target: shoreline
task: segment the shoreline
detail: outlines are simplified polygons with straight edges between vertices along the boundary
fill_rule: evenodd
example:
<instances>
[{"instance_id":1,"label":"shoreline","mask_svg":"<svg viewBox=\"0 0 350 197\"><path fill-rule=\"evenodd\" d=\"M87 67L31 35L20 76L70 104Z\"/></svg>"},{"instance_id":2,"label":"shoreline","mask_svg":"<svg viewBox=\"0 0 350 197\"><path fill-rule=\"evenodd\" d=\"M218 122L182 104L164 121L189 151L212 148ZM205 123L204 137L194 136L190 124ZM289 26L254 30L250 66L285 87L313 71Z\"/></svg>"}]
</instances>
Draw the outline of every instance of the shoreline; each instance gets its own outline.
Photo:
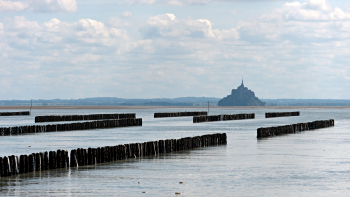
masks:
<instances>
[{"instance_id":1,"label":"shoreline","mask_svg":"<svg viewBox=\"0 0 350 197\"><path fill-rule=\"evenodd\" d=\"M194 108L192 109L201 108L206 109L209 107L205 106L152 106L33 106L32 109L163 109L170 108L168 109ZM350 106L211 106L210 109L222 108L237 109L242 109L246 108L255 109L304 109L308 108L315 109L346 109L350 108ZM0 106L0 109L13 109L30 110L30 106Z\"/></svg>"}]
</instances>

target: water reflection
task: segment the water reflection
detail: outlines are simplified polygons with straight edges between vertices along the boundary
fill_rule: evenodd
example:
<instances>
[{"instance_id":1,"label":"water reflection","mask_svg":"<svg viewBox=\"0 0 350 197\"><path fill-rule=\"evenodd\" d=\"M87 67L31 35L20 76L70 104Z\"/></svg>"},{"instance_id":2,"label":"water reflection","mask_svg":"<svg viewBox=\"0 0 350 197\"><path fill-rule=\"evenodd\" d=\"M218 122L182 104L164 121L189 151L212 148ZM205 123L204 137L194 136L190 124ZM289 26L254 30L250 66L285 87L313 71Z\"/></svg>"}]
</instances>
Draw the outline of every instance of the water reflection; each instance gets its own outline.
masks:
<instances>
[{"instance_id":1,"label":"water reflection","mask_svg":"<svg viewBox=\"0 0 350 197\"><path fill-rule=\"evenodd\" d=\"M117 188L124 190L127 190L131 188L138 189L149 189L151 182L147 181L148 178L141 178L133 175L144 172L145 174L152 173L158 173L158 170L166 170L171 164L175 167L186 163L194 158L203 156L203 151L215 151L215 149L226 149L226 145L218 145L220 146L203 147L192 150L181 151L174 153L168 153L155 156L148 156L140 158L130 159L82 167L66 169L59 169L35 172L0 178L0 194L5 196L32 195L38 196L55 195L77 195L86 194L90 192L95 192L99 193L101 188L91 184L93 184L94 180L100 180L105 179L118 184ZM115 191L115 188L109 183L103 181L105 185L104 185L102 190L109 188ZM172 174L174 172L170 167L168 174L164 174L165 177ZM153 165L159 165L160 163L161 168L155 169L152 168ZM162 181L164 177L161 174L162 178L158 176L157 181ZM104 194L111 194L111 192L104 191ZM136 185L130 186L131 181ZM75 190L80 188L84 191ZM174 161L179 164L173 164ZM97 185L102 184L100 181ZM152 194L152 191L147 194Z\"/></svg>"},{"instance_id":2,"label":"water reflection","mask_svg":"<svg viewBox=\"0 0 350 197\"><path fill-rule=\"evenodd\" d=\"M193 124L191 118L153 119L153 112L170 111L170 109L128 110L114 110L115 113L137 112L137 117L143 118L143 126L139 128L125 128L82 131L43 133L39 133L31 135L0 137L0 156L17 155L61 149L67 150L79 148L97 147L158 140L163 139L170 139L214 133L227 133L228 141L227 146L209 147L146 158L133 159L94 166L88 166L75 169L61 169L32 173L0 179L0 196L7 196L118 196L174 196L176 192L181 192L183 196L335 196L349 196L350 192L348 188L349 176L350 151L348 147L350 139L350 123L348 119L349 109L300 109L301 113L300 117L265 119L263 114L267 111L289 111L281 109L218 109L212 108L210 114L256 113L256 119L252 120L233 121L210 123ZM283 125L335 118L335 127L273 137L269 138L257 139L256 128ZM35 114L66 114L66 110L36 110ZM105 110L85 110L85 114L105 113ZM7 125L17 125L16 120L6 122ZM78 111L71 110L71 114L82 114ZM27 120L22 119L17 122L27 124ZM198 109L182 109L189 111ZM178 184L181 180L185 184Z\"/></svg>"}]
</instances>

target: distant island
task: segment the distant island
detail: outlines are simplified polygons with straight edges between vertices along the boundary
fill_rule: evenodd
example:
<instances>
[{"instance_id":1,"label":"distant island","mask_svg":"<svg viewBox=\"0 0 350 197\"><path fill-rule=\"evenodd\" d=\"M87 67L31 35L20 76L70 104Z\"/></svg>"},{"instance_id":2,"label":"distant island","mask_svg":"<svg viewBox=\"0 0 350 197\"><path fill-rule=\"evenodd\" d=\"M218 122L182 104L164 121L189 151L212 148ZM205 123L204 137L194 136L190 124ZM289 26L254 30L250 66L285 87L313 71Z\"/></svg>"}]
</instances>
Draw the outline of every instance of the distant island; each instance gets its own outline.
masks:
<instances>
[{"instance_id":1,"label":"distant island","mask_svg":"<svg viewBox=\"0 0 350 197\"><path fill-rule=\"evenodd\" d=\"M236 89L232 89L231 94L226 97L222 99L218 102L218 106L264 106L267 104L266 103L261 101L256 97L254 92L245 87L244 86L243 79L242 82L240 86Z\"/></svg>"}]
</instances>

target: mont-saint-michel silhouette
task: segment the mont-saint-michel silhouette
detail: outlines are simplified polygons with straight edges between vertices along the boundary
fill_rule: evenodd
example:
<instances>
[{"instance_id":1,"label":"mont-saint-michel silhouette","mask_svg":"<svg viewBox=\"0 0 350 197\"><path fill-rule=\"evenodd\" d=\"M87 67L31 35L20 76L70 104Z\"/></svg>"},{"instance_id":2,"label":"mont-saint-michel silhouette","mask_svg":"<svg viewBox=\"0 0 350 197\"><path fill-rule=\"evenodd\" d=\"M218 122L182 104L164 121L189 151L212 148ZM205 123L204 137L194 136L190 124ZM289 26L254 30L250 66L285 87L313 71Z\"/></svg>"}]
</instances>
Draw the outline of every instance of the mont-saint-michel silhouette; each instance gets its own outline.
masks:
<instances>
[{"instance_id":1,"label":"mont-saint-michel silhouette","mask_svg":"<svg viewBox=\"0 0 350 197\"><path fill-rule=\"evenodd\" d=\"M218 106L264 106L267 104L266 103L261 101L256 97L254 92L250 90L246 87L244 87L243 78L240 86L236 89L232 89L231 94L226 97L222 99L218 102Z\"/></svg>"}]
</instances>

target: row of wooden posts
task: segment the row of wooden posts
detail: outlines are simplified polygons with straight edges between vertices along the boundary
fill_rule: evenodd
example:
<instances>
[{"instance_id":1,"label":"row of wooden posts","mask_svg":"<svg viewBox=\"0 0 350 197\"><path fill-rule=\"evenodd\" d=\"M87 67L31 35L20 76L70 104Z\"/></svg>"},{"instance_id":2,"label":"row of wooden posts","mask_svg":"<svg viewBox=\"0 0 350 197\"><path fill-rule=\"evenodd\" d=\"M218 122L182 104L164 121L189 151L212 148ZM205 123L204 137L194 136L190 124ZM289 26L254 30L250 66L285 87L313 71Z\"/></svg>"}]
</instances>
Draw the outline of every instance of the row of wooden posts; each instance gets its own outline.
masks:
<instances>
[{"instance_id":1,"label":"row of wooden posts","mask_svg":"<svg viewBox=\"0 0 350 197\"><path fill-rule=\"evenodd\" d=\"M196 111L194 112L172 112L158 113L154 113L154 118L173 117L190 116L194 116L207 115L207 112L205 111Z\"/></svg>"},{"instance_id":2,"label":"row of wooden posts","mask_svg":"<svg viewBox=\"0 0 350 197\"><path fill-rule=\"evenodd\" d=\"M99 114L79 115L60 115L40 116L36 116L35 119L35 123L44 122L50 122L69 121L84 121L89 120L87 121L94 120L114 119L124 119L126 118L131 119L136 118L136 114L134 113L128 113L124 114Z\"/></svg>"},{"instance_id":3,"label":"row of wooden posts","mask_svg":"<svg viewBox=\"0 0 350 197\"><path fill-rule=\"evenodd\" d=\"M292 116L300 116L300 112L298 111L294 111L296 112L273 112L265 113L265 118L281 117Z\"/></svg>"},{"instance_id":4,"label":"row of wooden posts","mask_svg":"<svg viewBox=\"0 0 350 197\"><path fill-rule=\"evenodd\" d=\"M1 127L0 130L0 134L3 135L19 134L28 133L49 132L64 131L87 130L93 129L108 128L124 127L135 126L142 126L142 118L136 118L132 119L118 119L104 120L85 122L81 122L62 124L39 125L22 126L10 127Z\"/></svg>"},{"instance_id":5,"label":"row of wooden posts","mask_svg":"<svg viewBox=\"0 0 350 197\"><path fill-rule=\"evenodd\" d=\"M96 165L96 164L141 157L186 150L203 147L227 144L227 138L226 133L218 133L214 134L191 137L187 137L179 139L171 139L138 143L126 144L85 149L81 148L75 149L70 151L70 157L67 150L61 150L46 152L35 153L28 155L12 156L0 158L0 177L3 177L31 172L48 170L51 169L75 167L90 165Z\"/></svg>"},{"instance_id":6,"label":"row of wooden posts","mask_svg":"<svg viewBox=\"0 0 350 197\"><path fill-rule=\"evenodd\" d=\"M263 128L258 128L257 131L257 138L269 137L273 136L286 134L290 134L302 131L311 130L330 127L334 125L334 119L329 119L331 120L320 120L312 122L294 124L282 126Z\"/></svg>"},{"instance_id":7,"label":"row of wooden posts","mask_svg":"<svg viewBox=\"0 0 350 197\"><path fill-rule=\"evenodd\" d=\"M202 116L194 116L193 119L193 123L208 122L215 121L219 121L236 120L249 119L253 119L255 118L255 114L253 113L249 114L238 114L224 115L220 115Z\"/></svg>"},{"instance_id":8,"label":"row of wooden posts","mask_svg":"<svg viewBox=\"0 0 350 197\"><path fill-rule=\"evenodd\" d=\"M0 112L0 116L15 116L26 115L30 115L30 112L28 111L22 111L18 112Z\"/></svg>"}]
</instances>

